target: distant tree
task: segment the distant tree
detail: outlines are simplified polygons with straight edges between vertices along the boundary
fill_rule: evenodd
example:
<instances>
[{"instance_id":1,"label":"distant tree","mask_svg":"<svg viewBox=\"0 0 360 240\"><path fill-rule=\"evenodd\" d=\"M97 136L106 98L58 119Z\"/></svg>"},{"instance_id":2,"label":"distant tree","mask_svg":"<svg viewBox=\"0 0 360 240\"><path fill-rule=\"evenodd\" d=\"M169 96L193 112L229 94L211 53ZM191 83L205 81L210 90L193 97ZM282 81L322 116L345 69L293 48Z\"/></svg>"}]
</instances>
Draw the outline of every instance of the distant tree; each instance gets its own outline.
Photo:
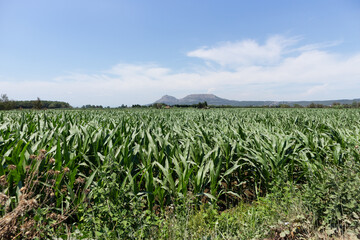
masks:
<instances>
[{"instance_id":1,"label":"distant tree","mask_svg":"<svg viewBox=\"0 0 360 240\"><path fill-rule=\"evenodd\" d=\"M299 104L294 104L294 106L292 107L297 108L303 108L303 106Z\"/></svg>"},{"instance_id":2,"label":"distant tree","mask_svg":"<svg viewBox=\"0 0 360 240\"><path fill-rule=\"evenodd\" d=\"M339 108L337 109L343 108L343 105L342 104L338 102L334 102L331 106L333 108Z\"/></svg>"},{"instance_id":3,"label":"distant tree","mask_svg":"<svg viewBox=\"0 0 360 240\"><path fill-rule=\"evenodd\" d=\"M316 108L316 104L312 102L312 103L307 106L309 108Z\"/></svg>"},{"instance_id":4,"label":"distant tree","mask_svg":"<svg viewBox=\"0 0 360 240\"><path fill-rule=\"evenodd\" d=\"M57 104L55 103L50 103L48 107L48 108L53 109L51 108L56 108Z\"/></svg>"},{"instance_id":5,"label":"distant tree","mask_svg":"<svg viewBox=\"0 0 360 240\"><path fill-rule=\"evenodd\" d=\"M9 100L8 96L6 95L8 94L1 94L0 101L1 102L8 102Z\"/></svg>"},{"instance_id":6,"label":"distant tree","mask_svg":"<svg viewBox=\"0 0 360 240\"><path fill-rule=\"evenodd\" d=\"M152 106L153 108L160 109L166 106L166 104L162 103L154 103Z\"/></svg>"},{"instance_id":7,"label":"distant tree","mask_svg":"<svg viewBox=\"0 0 360 240\"><path fill-rule=\"evenodd\" d=\"M279 107L282 108L290 108L291 106L287 104L280 104Z\"/></svg>"},{"instance_id":8,"label":"distant tree","mask_svg":"<svg viewBox=\"0 0 360 240\"><path fill-rule=\"evenodd\" d=\"M200 102L197 104L197 108L203 109L201 108L207 108L208 105L206 101L202 102Z\"/></svg>"},{"instance_id":9,"label":"distant tree","mask_svg":"<svg viewBox=\"0 0 360 240\"><path fill-rule=\"evenodd\" d=\"M7 110L14 109L15 107L14 101L10 101L7 95L8 94L1 94L0 97L0 110Z\"/></svg>"},{"instance_id":10,"label":"distant tree","mask_svg":"<svg viewBox=\"0 0 360 240\"><path fill-rule=\"evenodd\" d=\"M37 99L34 104L34 108L39 109L43 108L42 107L42 103L39 97L37 97Z\"/></svg>"},{"instance_id":11,"label":"distant tree","mask_svg":"<svg viewBox=\"0 0 360 240\"><path fill-rule=\"evenodd\" d=\"M37 109L46 108L71 108L70 104L65 102L55 101L41 101L38 97L37 100L27 101L19 101L9 100L8 96L5 94L1 94L0 97L0 110L21 109L29 109L33 108Z\"/></svg>"},{"instance_id":12,"label":"distant tree","mask_svg":"<svg viewBox=\"0 0 360 240\"><path fill-rule=\"evenodd\" d=\"M353 103L351 105L352 108L359 108L360 104L360 102L353 101Z\"/></svg>"}]
</instances>

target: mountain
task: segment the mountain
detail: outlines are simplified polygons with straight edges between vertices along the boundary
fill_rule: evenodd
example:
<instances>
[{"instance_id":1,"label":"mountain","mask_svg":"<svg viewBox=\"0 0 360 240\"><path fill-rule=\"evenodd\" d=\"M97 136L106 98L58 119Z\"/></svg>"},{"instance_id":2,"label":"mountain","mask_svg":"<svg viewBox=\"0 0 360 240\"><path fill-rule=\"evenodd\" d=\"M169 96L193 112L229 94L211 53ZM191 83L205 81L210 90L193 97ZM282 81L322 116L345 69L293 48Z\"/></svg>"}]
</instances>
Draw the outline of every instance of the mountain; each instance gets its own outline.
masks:
<instances>
[{"instance_id":1,"label":"mountain","mask_svg":"<svg viewBox=\"0 0 360 240\"><path fill-rule=\"evenodd\" d=\"M155 103L163 103L169 105L190 105L197 104L200 102L204 102L206 101L208 105L215 105L220 106L218 105L240 106L261 106L270 105L275 102L271 101L242 101L230 100L222 98L219 97L213 94L191 94L183 98L179 99L178 99L172 96L166 95L159 99L160 100L155 101Z\"/></svg>"},{"instance_id":2,"label":"mountain","mask_svg":"<svg viewBox=\"0 0 360 240\"><path fill-rule=\"evenodd\" d=\"M276 105L285 104L292 106L296 104L304 106L310 105L312 103L316 104L320 104L328 106L332 105L334 103L347 104L351 104L354 102L360 102L360 99L347 99L335 100L313 101L242 101L230 100L223 98L221 98L213 94L191 94L183 98L179 99L172 96L166 95L154 102L157 103L163 103L169 105L191 105L206 101L209 105L213 105L220 106L218 105L241 106L243 107L248 106L272 106Z\"/></svg>"},{"instance_id":3,"label":"mountain","mask_svg":"<svg viewBox=\"0 0 360 240\"><path fill-rule=\"evenodd\" d=\"M219 97L213 94L191 94L183 98L179 99L178 99L172 96L166 95L164 96L160 99L154 102L157 103L163 103L169 105L190 105L197 104L200 102L205 102L205 101L210 105L220 105L241 106L259 106L270 105L274 103L273 101L242 101L230 100L222 98Z\"/></svg>"},{"instance_id":4,"label":"mountain","mask_svg":"<svg viewBox=\"0 0 360 240\"><path fill-rule=\"evenodd\" d=\"M209 105L229 105L233 104L231 100L220 98L213 94L192 94L180 99L179 98L179 103L185 105L189 105L196 104L200 102L205 102L205 100L208 104Z\"/></svg>"},{"instance_id":5,"label":"mountain","mask_svg":"<svg viewBox=\"0 0 360 240\"><path fill-rule=\"evenodd\" d=\"M176 98L172 96L166 95L164 95L164 96L155 102L156 103L164 103L168 105L174 105L178 104L179 100Z\"/></svg>"}]
</instances>

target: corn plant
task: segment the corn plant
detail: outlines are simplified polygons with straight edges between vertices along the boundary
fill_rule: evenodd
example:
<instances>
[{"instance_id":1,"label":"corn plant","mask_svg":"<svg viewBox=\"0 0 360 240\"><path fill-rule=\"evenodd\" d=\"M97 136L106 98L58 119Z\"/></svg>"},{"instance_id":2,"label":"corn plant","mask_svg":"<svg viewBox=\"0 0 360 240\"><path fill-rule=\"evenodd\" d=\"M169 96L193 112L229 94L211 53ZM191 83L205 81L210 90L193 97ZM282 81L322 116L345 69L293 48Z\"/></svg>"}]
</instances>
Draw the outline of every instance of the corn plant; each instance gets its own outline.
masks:
<instances>
[{"instance_id":1,"label":"corn plant","mask_svg":"<svg viewBox=\"0 0 360 240\"><path fill-rule=\"evenodd\" d=\"M276 181L288 181L298 184L310 182L315 177L321 177L320 172L327 166L340 166L350 159L360 160L358 146L360 139L360 112L355 109L348 110L330 109L212 109L206 110L184 109L161 110L155 109L127 109L123 110L61 110L0 112L0 174L3 184L1 188L2 193L10 198L14 199L11 206L15 208L20 190L24 185L27 167L31 165L29 159L41 149L46 150L46 158L39 167L39 172L52 170L60 172L54 180L56 207L62 209L73 203L78 205L85 204L87 197L81 191L77 194L77 182L81 179L90 191L95 186L101 186L103 175L99 173L104 165L116 163L122 169L112 178L121 189L141 198L148 203L143 207L151 211L159 209L163 212L167 207L191 195L195 197L197 203L210 202L228 208L240 201L250 201L266 194ZM116 189L110 192L113 198L117 198ZM65 187L69 195L60 194ZM1 209L2 216L6 213L5 205ZM49 165L49 159L54 159L54 165ZM78 217L72 217L74 221L82 216L80 211Z\"/></svg>"}]
</instances>

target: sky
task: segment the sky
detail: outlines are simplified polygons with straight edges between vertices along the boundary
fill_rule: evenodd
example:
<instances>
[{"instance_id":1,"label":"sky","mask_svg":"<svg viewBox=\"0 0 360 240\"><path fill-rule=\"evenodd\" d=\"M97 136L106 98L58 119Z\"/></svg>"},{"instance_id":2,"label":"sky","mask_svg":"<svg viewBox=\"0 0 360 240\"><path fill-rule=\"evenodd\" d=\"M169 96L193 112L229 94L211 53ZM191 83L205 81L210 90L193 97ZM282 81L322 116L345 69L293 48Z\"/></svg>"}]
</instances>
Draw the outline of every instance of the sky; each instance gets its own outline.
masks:
<instances>
[{"instance_id":1,"label":"sky","mask_svg":"<svg viewBox=\"0 0 360 240\"><path fill-rule=\"evenodd\" d=\"M150 104L166 94L181 98L189 94L209 93L232 100L266 100L283 101L349 99L360 98L360 0L272 0L171 0L52 0L0 0L0 92L15 100L31 100L36 99L65 101L76 107L91 104L115 107L125 104Z\"/></svg>"}]
</instances>

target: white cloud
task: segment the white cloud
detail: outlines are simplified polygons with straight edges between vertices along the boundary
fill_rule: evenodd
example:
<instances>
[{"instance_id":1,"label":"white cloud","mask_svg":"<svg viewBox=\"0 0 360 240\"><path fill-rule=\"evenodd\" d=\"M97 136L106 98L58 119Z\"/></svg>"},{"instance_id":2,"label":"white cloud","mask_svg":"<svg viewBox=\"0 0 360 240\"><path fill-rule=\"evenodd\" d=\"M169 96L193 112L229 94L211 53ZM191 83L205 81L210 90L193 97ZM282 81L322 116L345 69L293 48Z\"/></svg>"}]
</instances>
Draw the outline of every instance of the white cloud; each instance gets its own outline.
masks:
<instances>
[{"instance_id":1,"label":"white cloud","mask_svg":"<svg viewBox=\"0 0 360 240\"><path fill-rule=\"evenodd\" d=\"M111 70L107 71L109 73L114 75L121 76L124 78L133 78L134 76L138 77L141 76L146 78L155 80L160 78L164 76L165 75L169 74L170 70L166 68L160 67L154 64L135 65L127 64L119 64L111 68Z\"/></svg>"},{"instance_id":2,"label":"white cloud","mask_svg":"<svg viewBox=\"0 0 360 240\"><path fill-rule=\"evenodd\" d=\"M273 64L279 61L286 48L298 42L299 38L285 38L281 36L273 36L268 39L264 45L260 45L254 40L246 40L235 42L226 42L219 45L215 47L203 47L199 49L189 52L187 55L191 57L197 57L206 60L210 60L218 63L223 66L227 65L234 66L242 65L263 64Z\"/></svg>"},{"instance_id":3,"label":"white cloud","mask_svg":"<svg viewBox=\"0 0 360 240\"><path fill-rule=\"evenodd\" d=\"M53 81L19 82L0 80L0 90L15 99L33 99L38 96L43 99L66 100L77 107L85 104L98 104L116 106L123 104L144 104L153 102L165 94L174 94L179 98L191 93L213 93L225 98L241 100L303 100L349 98L360 98L360 53L355 53L351 56L343 56L323 49L336 43L314 44L299 46L300 38L287 38L279 36L269 38L263 46L254 40L248 40L223 43L213 47L200 48L188 53L188 56L204 59L204 64L196 70L179 72L156 64L119 64L96 74L73 73L55 78Z\"/></svg>"}]
</instances>

